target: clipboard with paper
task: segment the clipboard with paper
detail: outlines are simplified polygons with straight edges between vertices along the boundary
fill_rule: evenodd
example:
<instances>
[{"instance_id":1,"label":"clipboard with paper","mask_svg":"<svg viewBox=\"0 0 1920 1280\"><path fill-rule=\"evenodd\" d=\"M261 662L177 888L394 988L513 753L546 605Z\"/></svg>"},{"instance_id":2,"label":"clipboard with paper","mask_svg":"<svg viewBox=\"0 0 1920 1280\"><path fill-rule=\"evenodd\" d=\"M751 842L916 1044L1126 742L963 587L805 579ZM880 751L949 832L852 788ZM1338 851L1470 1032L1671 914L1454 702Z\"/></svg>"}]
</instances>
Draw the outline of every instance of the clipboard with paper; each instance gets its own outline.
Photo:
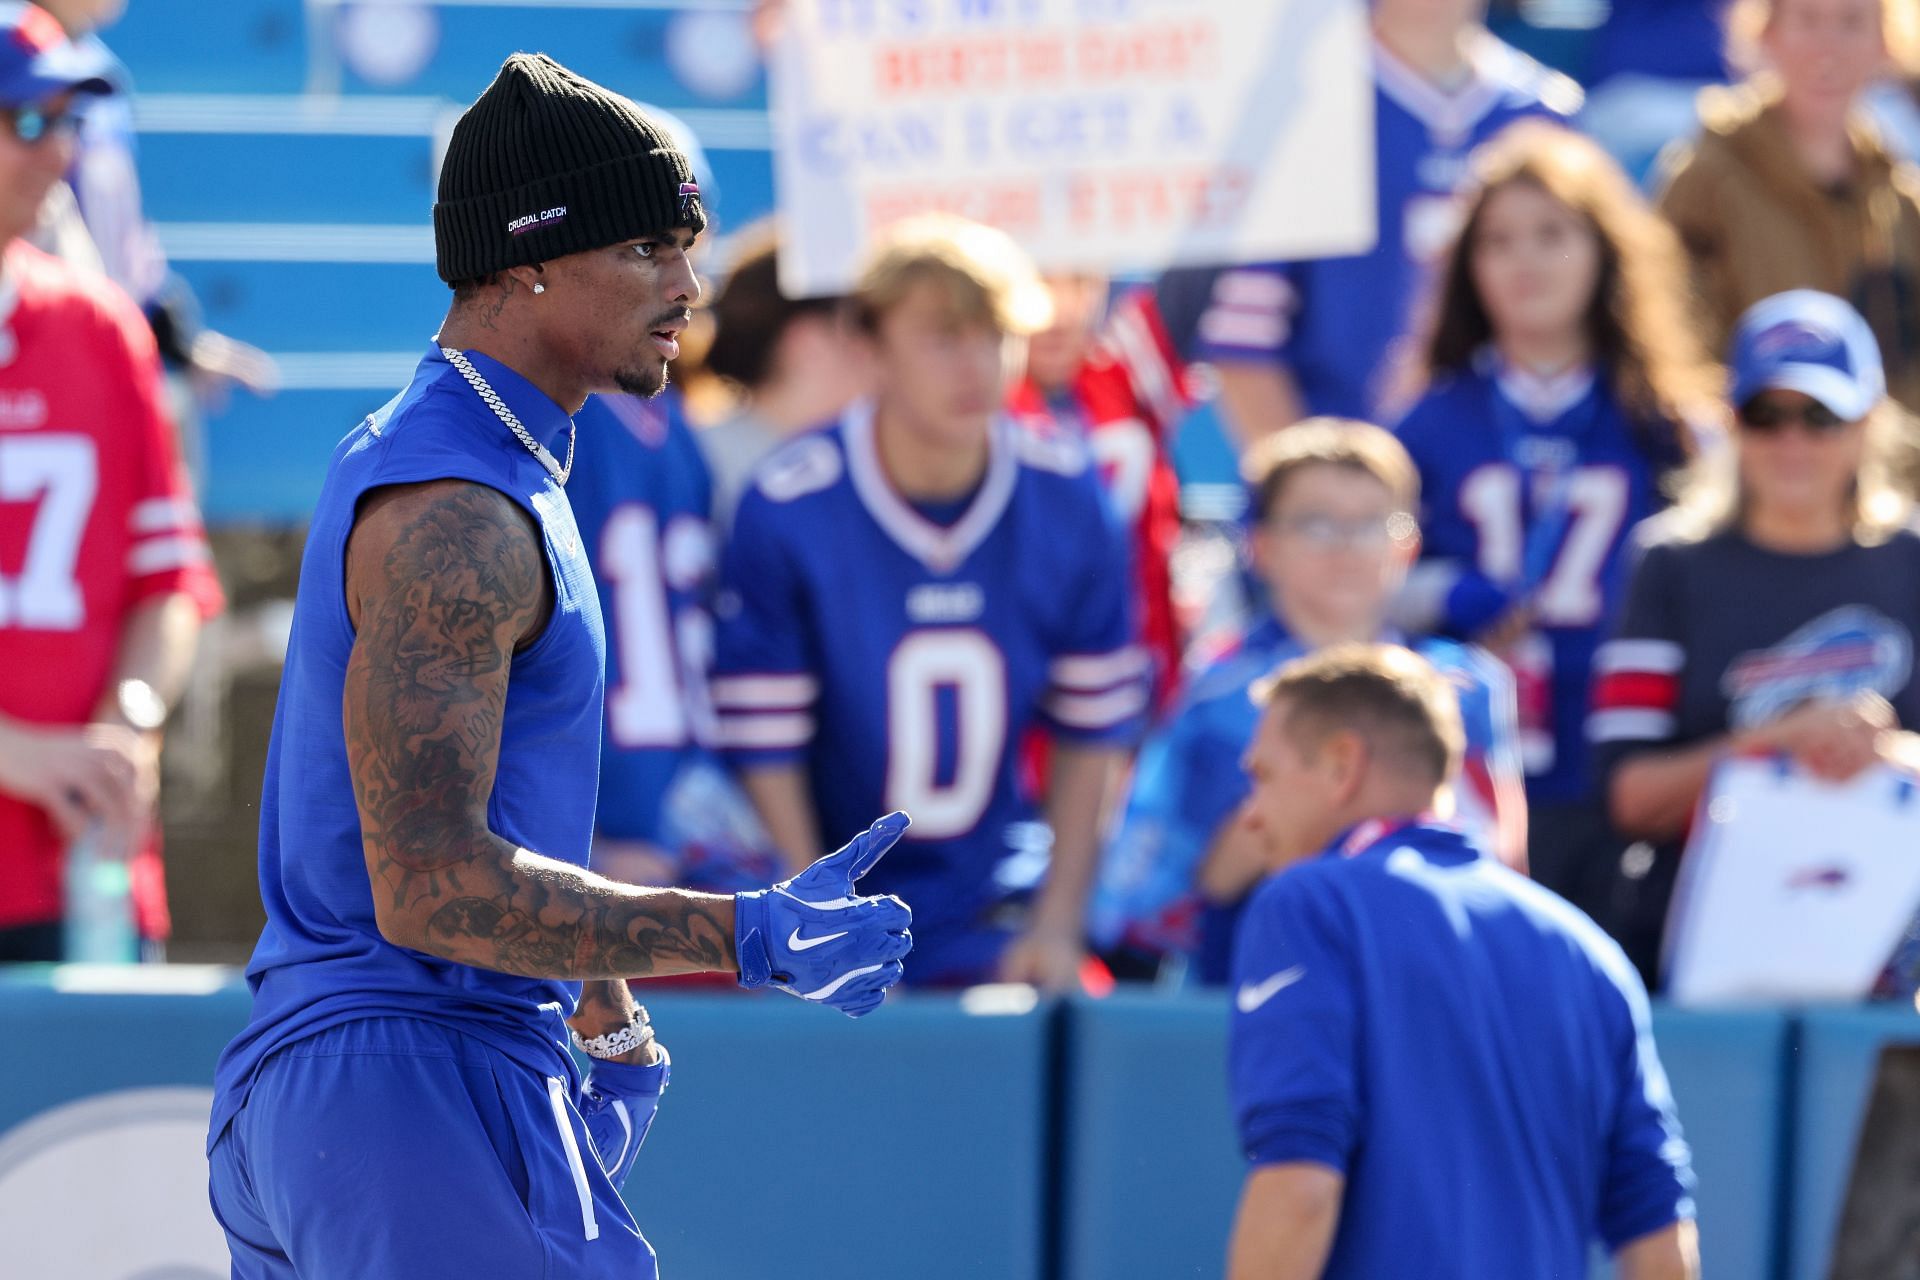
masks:
<instances>
[{"instance_id":1,"label":"clipboard with paper","mask_svg":"<svg viewBox=\"0 0 1920 1280\"><path fill-rule=\"evenodd\" d=\"M1692 1005L1749 1000L1857 1000L1867 995L1920 908L1920 777L1886 765L1875 766L1847 783L1827 784L1774 759L1740 758L1724 762L1714 773L1683 858L1666 935L1667 993L1676 1004Z\"/></svg>"}]
</instances>

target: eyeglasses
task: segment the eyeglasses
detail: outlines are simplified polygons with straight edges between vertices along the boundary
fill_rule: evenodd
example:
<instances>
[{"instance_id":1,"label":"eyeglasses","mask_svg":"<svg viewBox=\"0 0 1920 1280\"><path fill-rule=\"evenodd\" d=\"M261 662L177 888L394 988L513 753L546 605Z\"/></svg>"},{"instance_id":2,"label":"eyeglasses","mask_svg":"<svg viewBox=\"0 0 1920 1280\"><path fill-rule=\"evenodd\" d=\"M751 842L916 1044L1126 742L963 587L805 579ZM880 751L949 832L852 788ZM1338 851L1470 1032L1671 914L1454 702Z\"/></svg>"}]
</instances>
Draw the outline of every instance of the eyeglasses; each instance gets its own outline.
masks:
<instances>
[{"instance_id":1,"label":"eyeglasses","mask_svg":"<svg viewBox=\"0 0 1920 1280\"><path fill-rule=\"evenodd\" d=\"M1851 424L1849 420L1842 417L1818 401L1810 401L1803 406L1796 407L1757 397L1739 410L1739 421L1746 430L1761 435L1774 435L1789 424L1797 423L1807 433L1817 436L1830 435Z\"/></svg>"},{"instance_id":2,"label":"eyeglasses","mask_svg":"<svg viewBox=\"0 0 1920 1280\"><path fill-rule=\"evenodd\" d=\"M50 110L37 105L27 105L6 109L2 113L9 122L16 139L29 146L38 146L51 137L73 138L77 133L81 123L79 115L69 109Z\"/></svg>"},{"instance_id":3,"label":"eyeglasses","mask_svg":"<svg viewBox=\"0 0 1920 1280\"><path fill-rule=\"evenodd\" d=\"M1378 551L1393 543L1404 542L1417 532L1417 524L1408 512L1395 512L1384 519L1345 520L1323 515L1306 515L1284 518L1276 523L1280 532L1299 539L1317 551Z\"/></svg>"}]
</instances>

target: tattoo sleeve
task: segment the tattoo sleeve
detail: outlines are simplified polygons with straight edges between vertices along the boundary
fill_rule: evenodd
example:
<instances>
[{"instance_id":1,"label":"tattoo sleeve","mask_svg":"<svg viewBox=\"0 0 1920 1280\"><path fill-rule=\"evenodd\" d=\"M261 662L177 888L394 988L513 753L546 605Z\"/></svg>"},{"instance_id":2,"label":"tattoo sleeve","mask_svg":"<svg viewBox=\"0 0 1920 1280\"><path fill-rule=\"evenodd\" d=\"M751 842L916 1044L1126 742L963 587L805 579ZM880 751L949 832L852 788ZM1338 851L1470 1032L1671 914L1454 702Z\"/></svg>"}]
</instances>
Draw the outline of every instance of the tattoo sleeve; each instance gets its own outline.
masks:
<instances>
[{"instance_id":1,"label":"tattoo sleeve","mask_svg":"<svg viewBox=\"0 0 1920 1280\"><path fill-rule=\"evenodd\" d=\"M365 505L348 546L347 593L358 630L346 672L343 712L346 743L378 920L388 940L454 961L530 977L565 979L624 978L734 969L733 904L729 897L625 885L519 847L488 829L487 808L496 773L508 684L515 648L536 636L550 608L547 571L532 521L504 495L480 485L448 481L383 491Z\"/></svg>"}]
</instances>

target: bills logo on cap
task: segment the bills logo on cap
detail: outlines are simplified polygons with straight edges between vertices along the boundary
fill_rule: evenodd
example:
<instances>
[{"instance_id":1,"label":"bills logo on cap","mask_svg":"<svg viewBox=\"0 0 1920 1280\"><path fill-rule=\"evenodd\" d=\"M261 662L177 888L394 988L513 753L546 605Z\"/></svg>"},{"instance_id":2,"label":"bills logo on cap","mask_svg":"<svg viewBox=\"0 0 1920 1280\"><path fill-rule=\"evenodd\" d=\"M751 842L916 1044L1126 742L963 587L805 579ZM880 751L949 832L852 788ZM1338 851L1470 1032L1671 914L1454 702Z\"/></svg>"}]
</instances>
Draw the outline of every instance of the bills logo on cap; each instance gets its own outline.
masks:
<instances>
[{"instance_id":1,"label":"bills logo on cap","mask_svg":"<svg viewBox=\"0 0 1920 1280\"><path fill-rule=\"evenodd\" d=\"M1823 362L1844 356L1844 343L1838 335L1801 320L1789 320L1767 328L1753 339L1752 350L1754 358L1775 359L1784 357Z\"/></svg>"},{"instance_id":2,"label":"bills logo on cap","mask_svg":"<svg viewBox=\"0 0 1920 1280\"><path fill-rule=\"evenodd\" d=\"M697 183L690 181L679 183L678 196L679 217L684 222L692 222L700 201L700 191Z\"/></svg>"},{"instance_id":3,"label":"bills logo on cap","mask_svg":"<svg viewBox=\"0 0 1920 1280\"><path fill-rule=\"evenodd\" d=\"M66 42L67 36L60 24L51 14L33 5L20 5L14 34L15 43L31 56L44 53Z\"/></svg>"}]
</instances>

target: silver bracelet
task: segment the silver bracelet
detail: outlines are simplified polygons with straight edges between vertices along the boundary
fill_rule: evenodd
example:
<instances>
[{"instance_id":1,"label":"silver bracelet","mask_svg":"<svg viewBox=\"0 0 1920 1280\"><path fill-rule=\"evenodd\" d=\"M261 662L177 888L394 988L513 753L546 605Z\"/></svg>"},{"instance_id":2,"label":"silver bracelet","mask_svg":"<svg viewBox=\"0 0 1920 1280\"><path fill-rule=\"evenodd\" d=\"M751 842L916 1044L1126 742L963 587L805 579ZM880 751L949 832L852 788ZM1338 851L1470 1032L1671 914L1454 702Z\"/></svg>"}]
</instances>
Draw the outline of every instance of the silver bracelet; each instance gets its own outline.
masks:
<instances>
[{"instance_id":1,"label":"silver bracelet","mask_svg":"<svg viewBox=\"0 0 1920 1280\"><path fill-rule=\"evenodd\" d=\"M597 1059L612 1059L634 1051L654 1040L655 1035L645 1008L637 1006L629 1025L587 1040L570 1028L569 1033L575 1047L590 1057Z\"/></svg>"}]
</instances>

